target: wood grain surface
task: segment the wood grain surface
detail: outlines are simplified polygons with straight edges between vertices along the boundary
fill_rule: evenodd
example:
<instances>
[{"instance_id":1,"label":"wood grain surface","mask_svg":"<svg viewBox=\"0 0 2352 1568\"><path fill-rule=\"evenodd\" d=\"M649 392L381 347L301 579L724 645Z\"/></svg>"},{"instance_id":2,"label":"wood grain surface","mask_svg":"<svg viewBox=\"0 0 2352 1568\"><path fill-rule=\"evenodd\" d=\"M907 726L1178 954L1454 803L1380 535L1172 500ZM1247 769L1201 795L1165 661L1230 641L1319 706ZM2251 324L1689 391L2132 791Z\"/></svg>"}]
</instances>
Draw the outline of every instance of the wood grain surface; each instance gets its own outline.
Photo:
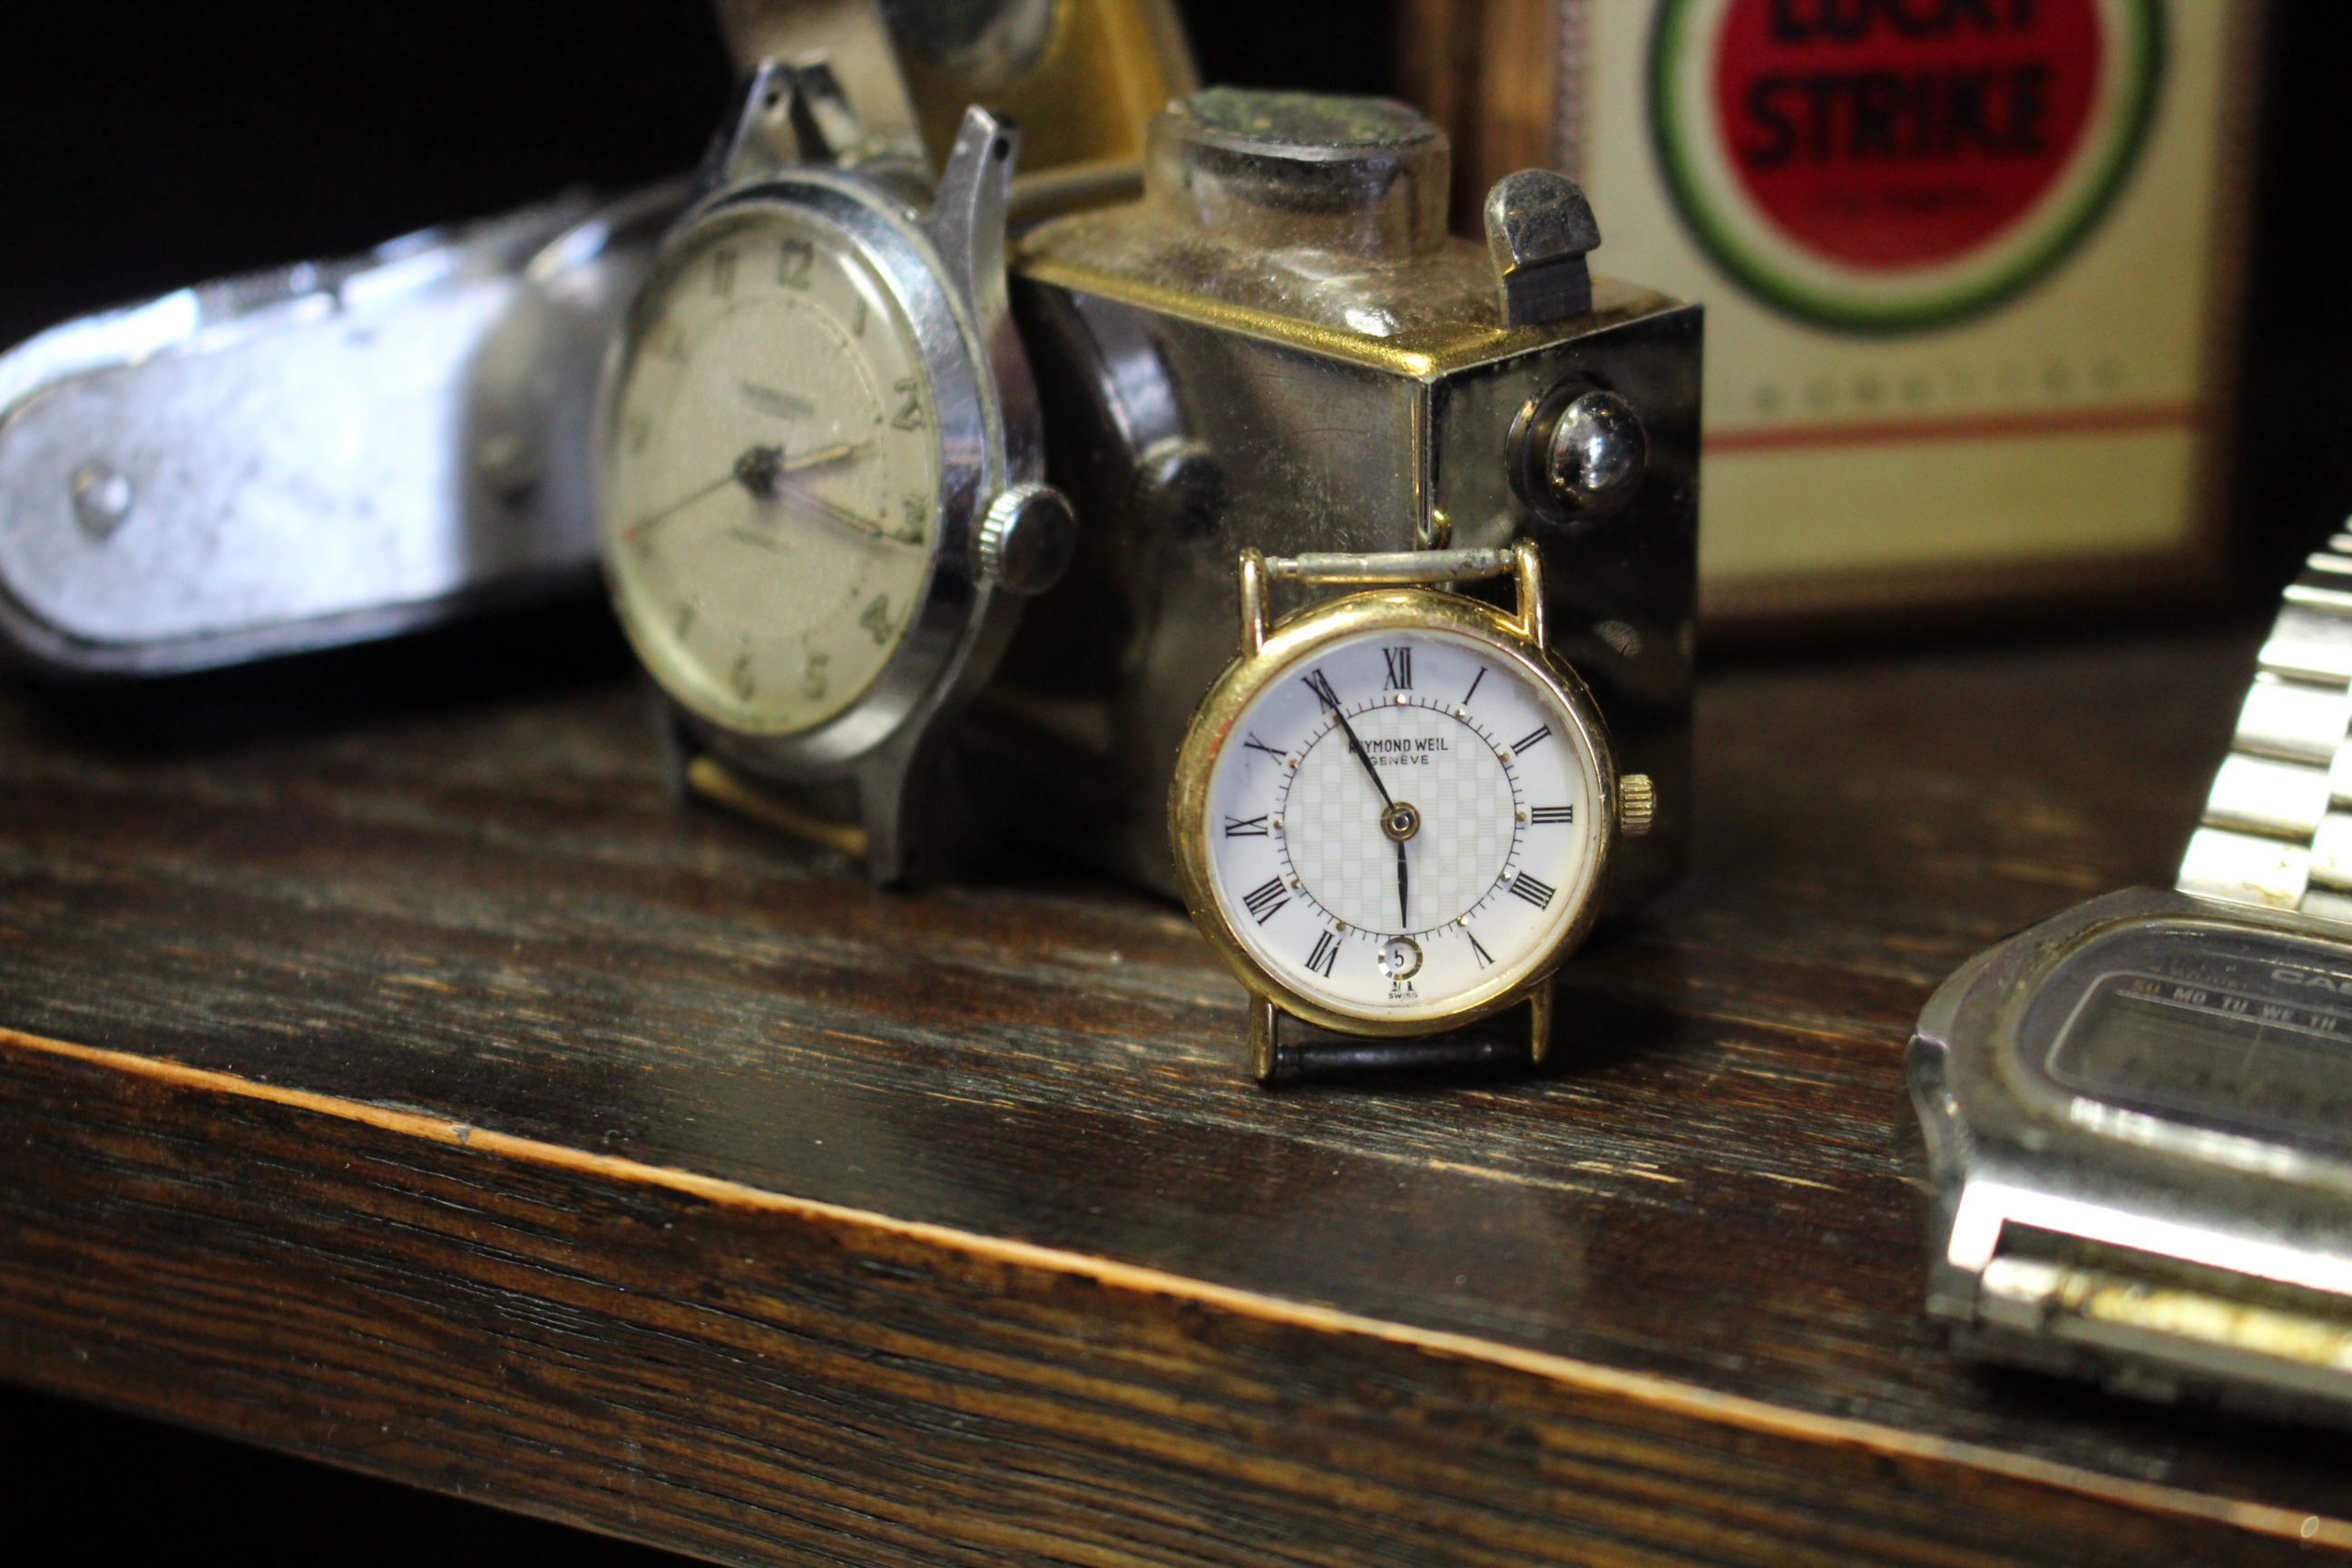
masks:
<instances>
[{"instance_id":1,"label":"wood grain surface","mask_svg":"<svg viewBox=\"0 0 2352 1568\"><path fill-rule=\"evenodd\" d=\"M1178 911L1006 846L968 883L909 895L872 891L842 862L664 794L635 687L522 680L469 707L436 706L383 661L313 667L298 692L214 682L122 708L0 690L0 1376L733 1563L2252 1563L2352 1542L2343 1438L2139 1405L1954 1361L1920 1314L1920 1225L1896 1155L1902 1041L1933 983L1988 942L2102 889L2168 879L2251 668L2252 632L2208 631L1715 667L1701 689L1696 874L1637 925L1603 935L1570 970L1551 1070L1257 1090L1241 1066L1242 997Z\"/></svg>"}]
</instances>

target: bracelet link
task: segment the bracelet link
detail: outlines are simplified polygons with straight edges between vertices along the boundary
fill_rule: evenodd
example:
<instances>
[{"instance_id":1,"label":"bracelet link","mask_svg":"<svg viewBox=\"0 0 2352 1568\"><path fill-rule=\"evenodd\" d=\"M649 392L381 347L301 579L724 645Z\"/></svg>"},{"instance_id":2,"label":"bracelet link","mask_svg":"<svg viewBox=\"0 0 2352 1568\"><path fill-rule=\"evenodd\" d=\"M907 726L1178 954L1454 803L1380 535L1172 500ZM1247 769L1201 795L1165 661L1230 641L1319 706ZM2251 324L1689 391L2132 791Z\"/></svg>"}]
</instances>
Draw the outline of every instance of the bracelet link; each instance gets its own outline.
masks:
<instances>
[{"instance_id":1,"label":"bracelet link","mask_svg":"<svg viewBox=\"0 0 2352 1568\"><path fill-rule=\"evenodd\" d=\"M2184 854L2176 884L2179 890L2232 902L2294 910L2352 924L2352 533L2336 535L2286 594L2284 603L2259 657L2260 669L2241 710L2231 750L2214 778L2200 824Z\"/></svg>"}]
</instances>

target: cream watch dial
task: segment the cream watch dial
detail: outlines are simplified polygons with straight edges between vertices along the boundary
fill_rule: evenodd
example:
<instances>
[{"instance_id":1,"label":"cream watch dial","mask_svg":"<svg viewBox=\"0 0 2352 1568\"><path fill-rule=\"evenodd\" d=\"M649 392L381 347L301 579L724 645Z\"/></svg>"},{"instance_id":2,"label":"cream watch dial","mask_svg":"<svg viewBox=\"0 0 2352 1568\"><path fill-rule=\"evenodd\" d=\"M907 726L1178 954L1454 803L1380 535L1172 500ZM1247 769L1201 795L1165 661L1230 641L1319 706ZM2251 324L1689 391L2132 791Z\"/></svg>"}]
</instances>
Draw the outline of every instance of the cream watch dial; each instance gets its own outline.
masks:
<instances>
[{"instance_id":1,"label":"cream watch dial","mask_svg":"<svg viewBox=\"0 0 2352 1568\"><path fill-rule=\"evenodd\" d=\"M689 710L738 732L774 735L808 730L840 713L873 683L899 643L924 588L937 530L940 467L931 392L913 330L878 272L847 237L814 214L769 205L722 216L662 263L643 303L611 418L602 514L604 551L621 617L641 658L663 686Z\"/></svg>"},{"instance_id":2,"label":"cream watch dial","mask_svg":"<svg viewBox=\"0 0 2352 1568\"><path fill-rule=\"evenodd\" d=\"M1368 1018L1442 1017L1517 984L1544 964L1590 895L1601 849L1599 768L1581 728L1553 691L1507 649L1454 632L1364 631L1322 647L1284 670L1243 711L1215 757L1206 797L1209 876L1226 922L1261 965L1292 989L1336 1010Z\"/></svg>"}]
</instances>

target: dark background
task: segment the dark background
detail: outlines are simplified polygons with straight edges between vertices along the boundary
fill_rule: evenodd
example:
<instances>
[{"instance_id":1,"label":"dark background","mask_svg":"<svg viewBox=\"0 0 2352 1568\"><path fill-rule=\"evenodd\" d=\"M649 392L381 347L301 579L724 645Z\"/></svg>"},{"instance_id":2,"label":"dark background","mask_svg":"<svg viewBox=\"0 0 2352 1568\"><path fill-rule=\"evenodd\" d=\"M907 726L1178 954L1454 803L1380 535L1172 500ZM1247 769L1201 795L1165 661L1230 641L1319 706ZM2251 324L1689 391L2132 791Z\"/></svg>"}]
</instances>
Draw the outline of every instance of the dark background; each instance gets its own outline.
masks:
<instances>
[{"instance_id":1,"label":"dark background","mask_svg":"<svg viewBox=\"0 0 2352 1568\"><path fill-rule=\"evenodd\" d=\"M568 184L623 187L689 165L700 151L727 86L727 68L707 6L695 0L416 0L373 5L220 0L208 4L16 0L0 28L0 345L69 315L226 273L362 249L405 229L505 210ZM0 1495L12 1541L68 1542L79 1559L236 1552L249 1562L408 1563L428 1553L512 1562L663 1563L661 1554L29 1394L0 1389ZM2271 12L2236 485L2239 611L2268 600L2298 557L2351 510L2352 315L2345 291L2347 209L2340 63L2352 56L2352 6L2336 0L2285 0ZM1391 85L1390 8L1375 0L1193 0L1185 6L1204 81L1380 92Z\"/></svg>"}]
</instances>

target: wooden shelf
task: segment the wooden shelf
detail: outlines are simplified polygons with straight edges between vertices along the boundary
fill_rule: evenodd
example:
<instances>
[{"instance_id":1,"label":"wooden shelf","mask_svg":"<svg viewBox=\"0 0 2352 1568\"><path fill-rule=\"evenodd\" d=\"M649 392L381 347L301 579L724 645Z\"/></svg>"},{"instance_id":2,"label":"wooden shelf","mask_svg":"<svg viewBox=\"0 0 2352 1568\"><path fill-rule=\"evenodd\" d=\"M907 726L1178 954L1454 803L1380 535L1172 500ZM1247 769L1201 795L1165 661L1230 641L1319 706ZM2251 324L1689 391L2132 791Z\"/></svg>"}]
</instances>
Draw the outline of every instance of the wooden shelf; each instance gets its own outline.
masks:
<instances>
[{"instance_id":1,"label":"wooden shelf","mask_svg":"<svg viewBox=\"0 0 2352 1568\"><path fill-rule=\"evenodd\" d=\"M1720 667L1703 687L1696 869L1639 926L1604 935L1569 972L1555 1067L1545 1074L1255 1089L1242 1070L1243 1000L1178 910L1009 852L971 883L908 896L869 890L841 862L663 793L640 694L625 682L168 751L107 742L62 719L72 700L0 695L0 1375L427 1487L740 1563L2282 1563L2352 1536L2341 1442L1965 1366L1921 1317L1920 1224L1897 1157L1903 1040L1934 982L1988 942L2104 889L2166 879L2236 710L2252 637L2231 632Z\"/></svg>"}]
</instances>

